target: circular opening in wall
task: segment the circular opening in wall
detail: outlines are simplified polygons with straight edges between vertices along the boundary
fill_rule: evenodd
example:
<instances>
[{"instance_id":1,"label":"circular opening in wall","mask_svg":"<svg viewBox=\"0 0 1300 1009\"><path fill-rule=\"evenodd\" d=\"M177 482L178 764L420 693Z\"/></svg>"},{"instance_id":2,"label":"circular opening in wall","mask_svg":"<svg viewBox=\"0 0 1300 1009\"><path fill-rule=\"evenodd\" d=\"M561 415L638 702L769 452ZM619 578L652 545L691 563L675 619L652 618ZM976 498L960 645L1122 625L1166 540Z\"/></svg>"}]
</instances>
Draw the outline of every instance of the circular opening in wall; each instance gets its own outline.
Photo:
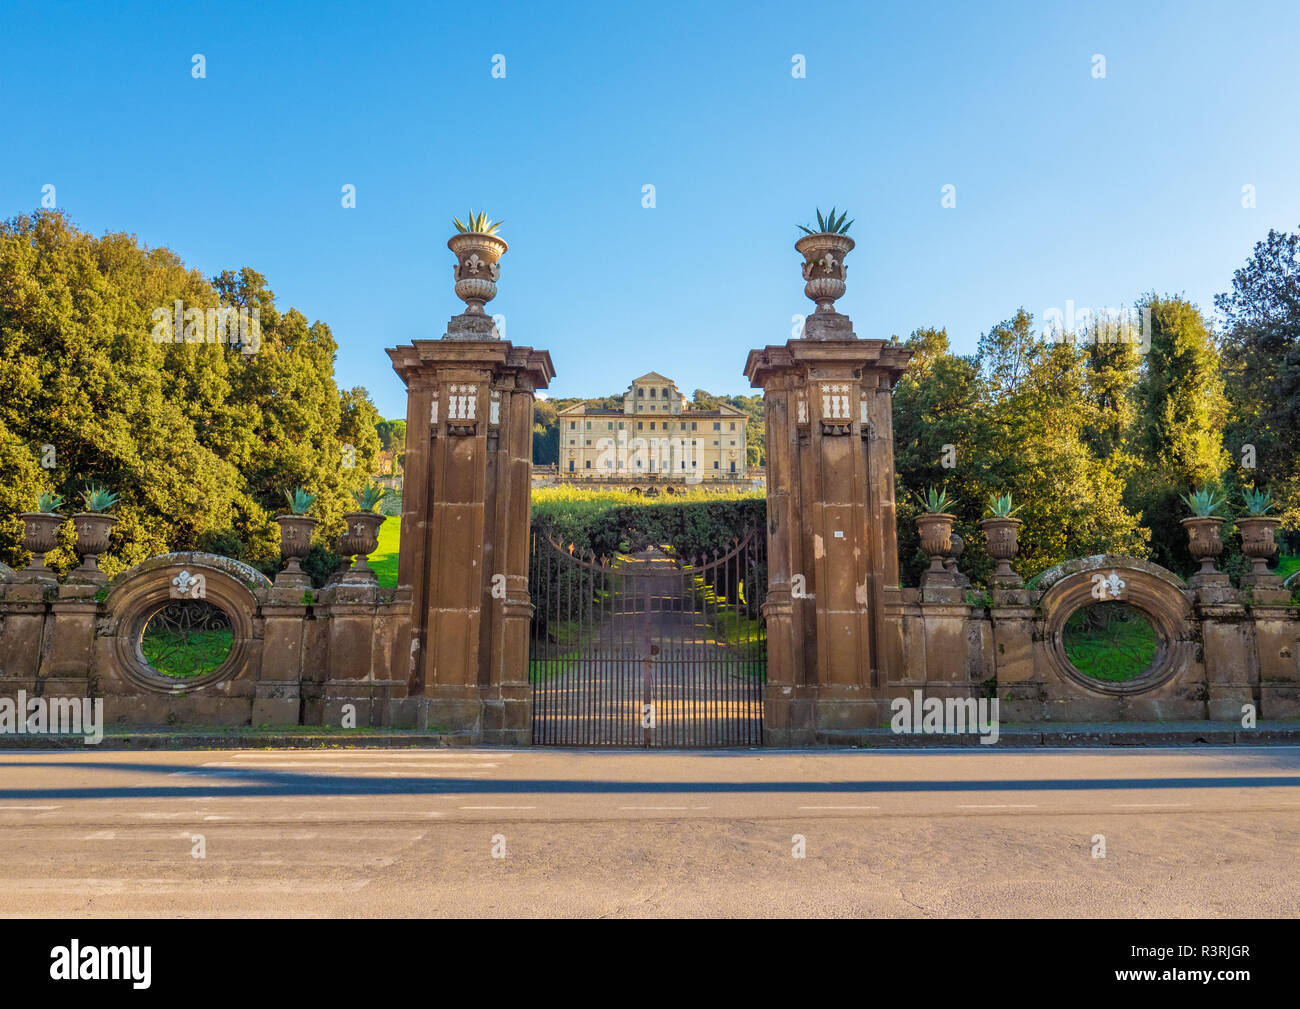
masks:
<instances>
[{"instance_id":1,"label":"circular opening in wall","mask_svg":"<svg viewBox=\"0 0 1300 1009\"><path fill-rule=\"evenodd\" d=\"M146 623L141 639L140 652L153 671L168 679L188 680L207 675L219 668L229 655L233 645L233 630L227 614L218 607L204 600L174 600L156 611Z\"/></svg>"},{"instance_id":2,"label":"circular opening in wall","mask_svg":"<svg viewBox=\"0 0 1300 1009\"><path fill-rule=\"evenodd\" d=\"M1153 668L1159 649L1159 637L1149 618L1140 610L1124 602L1099 602L1082 607L1070 615L1063 628L1062 642L1066 656L1073 666L1086 677L1110 683L1123 683L1138 679Z\"/></svg>"}]
</instances>

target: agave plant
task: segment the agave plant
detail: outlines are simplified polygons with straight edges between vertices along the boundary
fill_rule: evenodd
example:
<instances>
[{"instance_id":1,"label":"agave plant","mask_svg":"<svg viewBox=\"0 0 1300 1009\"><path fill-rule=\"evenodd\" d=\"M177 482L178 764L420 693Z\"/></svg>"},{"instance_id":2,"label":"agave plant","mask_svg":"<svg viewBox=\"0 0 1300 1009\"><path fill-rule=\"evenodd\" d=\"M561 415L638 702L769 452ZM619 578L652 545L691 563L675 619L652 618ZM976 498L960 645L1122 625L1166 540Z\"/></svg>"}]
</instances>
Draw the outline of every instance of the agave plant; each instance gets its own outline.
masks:
<instances>
[{"instance_id":1,"label":"agave plant","mask_svg":"<svg viewBox=\"0 0 1300 1009\"><path fill-rule=\"evenodd\" d=\"M1256 517L1264 516L1272 507L1270 491L1258 491L1251 489L1245 489L1241 492L1249 516Z\"/></svg>"},{"instance_id":2,"label":"agave plant","mask_svg":"<svg viewBox=\"0 0 1300 1009\"><path fill-rule=\"evenodd\" d=\"M289 503L291 513L295 515L305 515L317 497L309 493L303 487L298 487L292 493L286 492L286 497Z\"/></svg>"},{"instance_id":3,"label":"agave plant","mask_svg":"<svg viewBox=\"0 0 1300 1009\"><path fill-rule=\"evenodd\" d=\"M41 513L54 513L63 504L64 499L61 495L51 492L43 492L38 496L37 503L37 511Z\"/></svg>"},{"instance_id":4,"label":"agave plant","mask_svg":"<svg viewBox=\"0 0 1300 1009\"><path fill-rule=\"evenodd\" d=\"M494 235L504 222L500 221L494 222L486 216L485 212L481 212L476 216L471 207L468 226L457 218L453 218L453 222L458 232L475 234Z\"/></svg>"},{"instance_id":5,"label":"agave plant","mask_svg":"<svg viewBox=\"0 0 1300 1009\"><path fill-rule=\"evenodd\" d=\"M369 481L359 490L352 490L351 496L361 511L372 512L392 494L391 490L378 484Z\"/></svg>"},{"instance_id":6,"label":"agave plant","mask_svg":"<svg viewBox=\"0 0 1300 1009\"><path fill-rule=\"evenodd\" d=\"M999 495L995 494L990 495L988 507L991 516L997 518L1012 518L1020 506L1012 507L1012 497L1010 493Z\"/></svg>"},{"instance_id":7,"label":"agave plant","mask_svg":"<svg viewBox=\"0 0 1300 1009\"><path fill-rule=\"evenodd\" d=\"M809 226L799 225L798 227L808 235L821 234L833 234L842 235L847 234L849 227L855 222L851 220L845 223L847 212L843 212L836 219L836 208L833 207L829 215L824 218L821 212L817 209L818 230L814 231Z\"/></svg>"},{"instance_id":8,"label":"agave plant","mask_svg":"<svg viewBox=\"0 0 1300 1009\"><path fill-rule=\"evenodd\" d=\"M117 494L109 491L97 485L91 485L82 492L82 500L87 512L94 513L101 513L106 512L116 504L118 499Z\"/></svg>"},{"instance_id":9,"label":"agave plant","mask_svg":"<svg viewBox=\"0 0 1300 1009\"><path fill-rule=\"evenodd\" d=\"M946 513L947 508L955 504L955 499L950 501L945 490L938 490L931 486L925 496L916 493L917 499L927 513L936 514Z\"/></svg>"},{"instance_id":10,"label":"agave plant","mask_svg":"<svg viewBox=\"0 0 1300 1009\"><path fill-rule=\"evenodd\" d=\"M1195 490L1192 494L1180 496L1196 518L1217 517L1215 512L1226 503L1226 498L1218 488L1212 487Z\"/></svg>"}]
</instances>

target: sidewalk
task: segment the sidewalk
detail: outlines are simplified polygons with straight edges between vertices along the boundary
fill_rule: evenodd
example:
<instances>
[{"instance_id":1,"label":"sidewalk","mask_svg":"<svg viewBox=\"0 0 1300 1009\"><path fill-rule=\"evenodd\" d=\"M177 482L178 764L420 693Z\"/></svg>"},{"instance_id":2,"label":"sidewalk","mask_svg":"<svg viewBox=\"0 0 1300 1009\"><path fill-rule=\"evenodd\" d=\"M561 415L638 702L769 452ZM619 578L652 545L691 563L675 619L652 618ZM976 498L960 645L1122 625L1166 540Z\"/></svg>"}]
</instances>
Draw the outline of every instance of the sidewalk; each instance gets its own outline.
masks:
<instances>
[{"instance_id":1,"label":"sidewalk","mask_svg":"<svg viewBox=\"0 0 1300 1009\"><path fill-rule=\"evenodd\" d=\"M997 744L981 744L979 735L897 734L888 729L819 734L817 749L830 748L902 749L975 747L983 750L1044 747L1147 747L1225 745L1300 745L1300 721L1260 722L1255 729L1243 729L1238 722L1195 721L1191 722L1139 722L1002 724ZM181 726L168 728L121 729L106 732L97 749L126 750L179 750L269 748L325 749L332 748L437 748L474 746L473 738L467 734L378 729L341 730L310 726L215 728ZM0 750L31 749L90 749L80 736L40 734L0 734Z\"/></svg>"}]
</instances>

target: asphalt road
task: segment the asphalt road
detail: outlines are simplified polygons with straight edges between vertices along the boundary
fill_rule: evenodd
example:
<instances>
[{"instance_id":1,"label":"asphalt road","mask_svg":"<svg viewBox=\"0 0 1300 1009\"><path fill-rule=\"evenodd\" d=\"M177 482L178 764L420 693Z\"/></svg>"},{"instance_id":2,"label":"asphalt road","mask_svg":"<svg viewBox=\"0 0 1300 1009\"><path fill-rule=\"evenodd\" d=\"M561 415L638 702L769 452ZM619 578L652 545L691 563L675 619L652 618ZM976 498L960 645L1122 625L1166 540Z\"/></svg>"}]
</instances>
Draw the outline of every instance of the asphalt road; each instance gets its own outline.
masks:
<instances>
[{"instance_id":1,"label":"asphalt road","mask_svg":"<svg viewBox=\"0 0 1300 1009\"><path fill-rule=\"evenodd\" d=\"M726 915L999 916L1295 916L1300 914L1300 748L1235 748L1000 751L647 752L479 749L0 753L0 914L9 916Z\"/></svg>"}]
</instances>

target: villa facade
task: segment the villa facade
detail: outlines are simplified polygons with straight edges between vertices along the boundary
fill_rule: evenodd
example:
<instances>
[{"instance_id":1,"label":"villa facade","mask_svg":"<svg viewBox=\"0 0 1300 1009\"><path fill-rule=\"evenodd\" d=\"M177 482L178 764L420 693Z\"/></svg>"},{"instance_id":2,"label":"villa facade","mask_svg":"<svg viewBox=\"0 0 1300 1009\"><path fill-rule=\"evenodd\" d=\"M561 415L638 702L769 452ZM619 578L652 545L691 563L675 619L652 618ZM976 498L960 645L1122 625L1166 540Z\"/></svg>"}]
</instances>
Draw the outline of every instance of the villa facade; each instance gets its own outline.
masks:
<instances>
[{"instance_id":1,"label":"villa facade","mask_svg":"<svg viewBox=\"0 0 1300 1009\"><path fill-rule=\"evenodd\" d=\"M611 485L648 483L690 486L704 483L745 481L747 477L747 413L722 402L714 409L694 409L672 380L654 371L633 380L623 398L622 408L600 408L580 402L559 411L559 460L556 478L561 482L596 483Z\"/></svg>"}]
</instances>

